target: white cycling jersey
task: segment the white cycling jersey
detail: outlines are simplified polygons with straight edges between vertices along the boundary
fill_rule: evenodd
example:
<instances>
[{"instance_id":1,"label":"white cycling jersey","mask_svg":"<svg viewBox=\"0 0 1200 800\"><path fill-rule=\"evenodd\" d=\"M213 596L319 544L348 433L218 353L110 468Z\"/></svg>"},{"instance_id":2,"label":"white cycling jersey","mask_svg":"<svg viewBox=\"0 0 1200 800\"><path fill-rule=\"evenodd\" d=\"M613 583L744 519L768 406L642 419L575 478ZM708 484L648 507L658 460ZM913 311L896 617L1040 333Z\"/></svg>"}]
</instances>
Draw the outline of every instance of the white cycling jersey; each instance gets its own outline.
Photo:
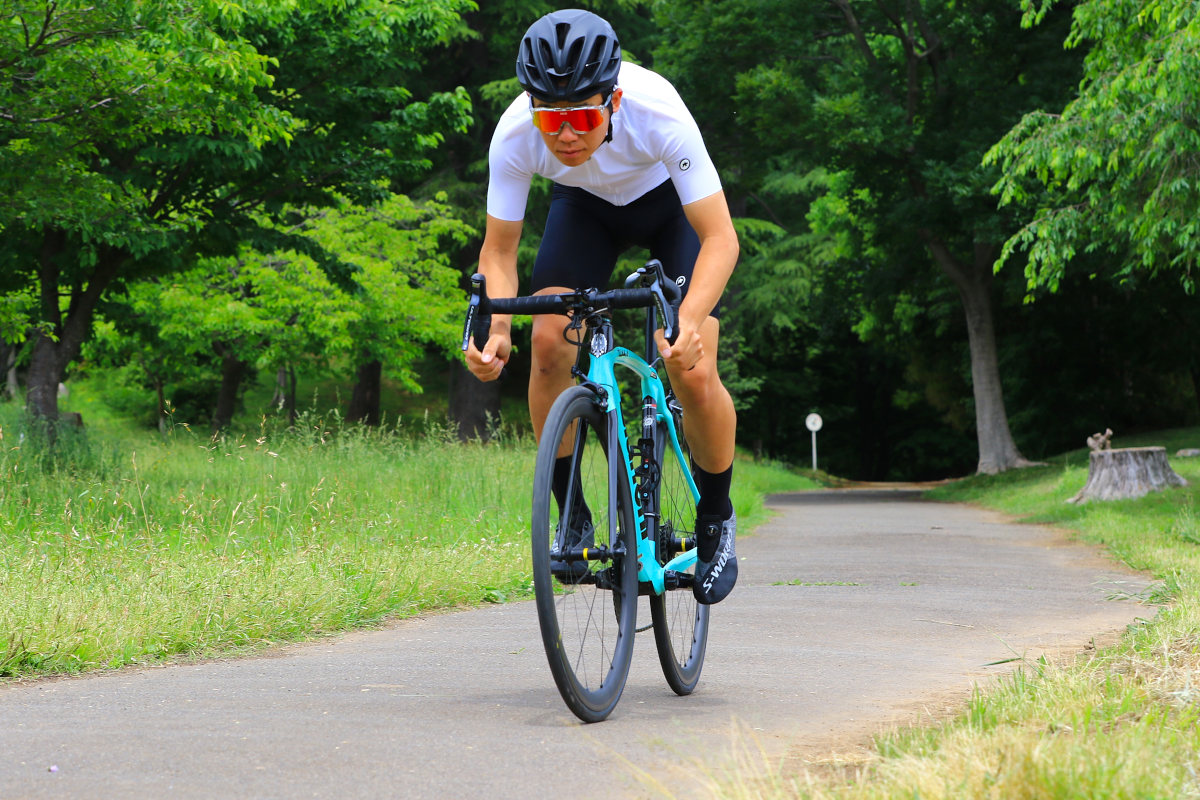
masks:
<instances>
[{"instance_id":1,"label":"white cycling jersey","mask_svg":"<svg viewBox=\"0 0 1200 800\"><path fill-rule=\"evenodd\" d=\"M489 150L488 214L503 221L523 220L531 182L535 173L563 185L581 188L617 206L625 206L671 178L683 206L721 191L720 179L706 149L697 124L673 86L666 79L649 70L628 62L622 63L618 83L623 92L619 110L610 116L613 128L612 141L602 144L585 164L569 168L554 157L531 122L528 95L522 92L504 112L495 130Z\"/></svg>"}]
</instances>

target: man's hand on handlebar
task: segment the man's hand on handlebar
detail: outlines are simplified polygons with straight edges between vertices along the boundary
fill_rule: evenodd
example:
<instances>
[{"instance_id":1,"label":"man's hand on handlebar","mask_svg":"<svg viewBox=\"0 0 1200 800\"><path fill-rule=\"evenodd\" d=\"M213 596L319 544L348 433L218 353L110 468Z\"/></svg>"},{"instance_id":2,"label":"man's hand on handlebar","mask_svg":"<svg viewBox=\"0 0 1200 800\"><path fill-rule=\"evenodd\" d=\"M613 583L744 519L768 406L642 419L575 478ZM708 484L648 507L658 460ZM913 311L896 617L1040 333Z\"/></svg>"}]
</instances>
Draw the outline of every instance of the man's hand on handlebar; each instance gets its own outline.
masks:
<instances>
[{"instance_id":1,"label":"man's hand on handlebar","mask_svg":"<svg viewBox=\"0 0 1200 800\"><path fill-rule=\"evenodd\" d=\"M472 341L465 355L468 370L480 380L486 382L495 380L499 378L510 356L512 348L511 336L508 331L498 330L499 326L495 325L482 352L481 353Z\"/></svg>"},{"instance_id":2,"label":"man's hand on handlebar","mask_svg":"<svg viewBox=\"0 0 1200 800\"><path fill-rule=\"evenodd\" d=\"M657 310L659 322L669 331L682 334L669 346L663 329L657 331L657 345L665 360L674 369L690 370L705 355L697 326L681 327L678 313L680 294L678 286L666 278L660 261L652 260L627 279L625 289L601 292L593 289L539 294L533 296L492 299L487 296L487 280L481 272L471 276L472 285L461 346L469 369L480 381L491 381L500 378L512 352L511 314L589 314L596 310L651 307ZM481 351L478 346L486 339ZM640 283L643 288L633 288Z\"/></svg>"},{"instance_id":3,"label":"man's hand on handlebar","mask_svg":"<svg viewBox=\"0 0 1200 800\"><path fill-rule=\"evenodd\" d=\"M655 334L656 344L666 366L673 371L686 371L692 369L704 358L705 354L699 328L686 322L681 318L678 322L679 334L674 344L668 344L661 329L657 330Z\"/></svg>"}]
</instances>

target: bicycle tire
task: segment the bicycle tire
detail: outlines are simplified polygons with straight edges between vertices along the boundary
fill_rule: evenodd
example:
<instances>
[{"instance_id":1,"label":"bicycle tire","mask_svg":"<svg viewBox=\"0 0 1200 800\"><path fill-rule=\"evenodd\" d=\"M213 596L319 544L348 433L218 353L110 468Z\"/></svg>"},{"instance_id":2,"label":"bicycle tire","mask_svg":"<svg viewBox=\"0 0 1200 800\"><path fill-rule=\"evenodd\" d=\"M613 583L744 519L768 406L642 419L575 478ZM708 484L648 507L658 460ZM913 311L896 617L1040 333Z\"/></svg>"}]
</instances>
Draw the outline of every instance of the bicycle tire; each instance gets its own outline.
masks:
<instances>
[{"instance_id":1,"label":"bicycle tire","mask_svg":"<svg viewBox=\"0 0 1200 800\"><path fill-rule=\"evenodd\" d=\"M689 584L650 597L650 607L656 645L662 670L669 686L678 695L690 695L698 684L705 656L711 607L697 603ZM681 464L669 442L669 432L665 423L659 421L658 426L657 458L660 469L660 480L656 491L660 530L658 552L659 563L666 564L676 553L667 545L670 540L695 539L696 503L683 472L690 466ZM672 408L685 457L687 452L680 415ZM694 577L694 566L687 571Z\"/></svg>"},{"instance_id":2,"label":"bicycle tire","mask_svg":"<svg viewBox=\"0 0 1200 800\"><path fill-rule=\"evenodd\" d=\"M636 527L627 479L617 480L615 524L609 525L608 446L601 447L601 437L607 437L606 417L591 390L577 385L560 394L549 412L538 449L535 471L532 518L532 553L536 602L543 643L554 680L566 705L581 721L596 722L605 719L618 703L628 675L634 641L637 607ZM582 574L551 574L552 551L561 516L570 516L560 511L553 495L553 476L559 445L567 435L573 441L572 456L578 466L572 472L564 508L573 509L580 493L590 509L594 532L593 550L619 551L610 560L588 560Z\"/></svg>"}]
</instances>

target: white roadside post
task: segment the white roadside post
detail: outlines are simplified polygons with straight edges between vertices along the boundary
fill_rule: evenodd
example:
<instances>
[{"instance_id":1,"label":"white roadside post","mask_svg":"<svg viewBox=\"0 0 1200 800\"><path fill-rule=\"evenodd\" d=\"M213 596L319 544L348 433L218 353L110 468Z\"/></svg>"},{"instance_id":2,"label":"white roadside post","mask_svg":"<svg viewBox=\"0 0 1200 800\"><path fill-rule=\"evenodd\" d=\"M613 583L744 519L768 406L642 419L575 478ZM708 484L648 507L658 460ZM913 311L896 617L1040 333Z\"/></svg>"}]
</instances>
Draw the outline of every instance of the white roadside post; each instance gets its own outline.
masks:
<instances>
[{"instance_id":1,"label":"white roadside post","mask_svg":"<svg viewBox=\"0 0 1200 800\"><path fill-rule=\"evenodd\" d=\"M812 468L815 472L817 468L817 433L821 428L823 423L820 415L816 413L810 413L806 418L805 424L812 434Z\"/></svg>"}]
</instances>

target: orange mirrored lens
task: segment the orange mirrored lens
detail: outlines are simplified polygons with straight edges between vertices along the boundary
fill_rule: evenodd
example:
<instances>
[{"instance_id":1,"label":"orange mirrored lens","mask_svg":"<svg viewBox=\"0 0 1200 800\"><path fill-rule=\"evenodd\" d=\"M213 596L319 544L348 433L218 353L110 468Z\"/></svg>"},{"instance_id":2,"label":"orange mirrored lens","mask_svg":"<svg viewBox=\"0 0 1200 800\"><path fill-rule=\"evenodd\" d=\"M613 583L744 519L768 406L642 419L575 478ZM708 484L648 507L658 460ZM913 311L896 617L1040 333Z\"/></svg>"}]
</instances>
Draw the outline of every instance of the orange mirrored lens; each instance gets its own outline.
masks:
<instances>
[{"instance_id":1,"label":"orange mirrored lens","mask_svg":"<svg viewBox=\"0 0 1200 800\"><path fill-rule=\"evenodd\" d=\"M534 125L542 132L548 134L556 134L560 132L564 124L569 124L576 133L586 133L601 125L604 120L603 107L588 107L563 109L538 107L531 109Z\"/></svg>"}]
</instances>

